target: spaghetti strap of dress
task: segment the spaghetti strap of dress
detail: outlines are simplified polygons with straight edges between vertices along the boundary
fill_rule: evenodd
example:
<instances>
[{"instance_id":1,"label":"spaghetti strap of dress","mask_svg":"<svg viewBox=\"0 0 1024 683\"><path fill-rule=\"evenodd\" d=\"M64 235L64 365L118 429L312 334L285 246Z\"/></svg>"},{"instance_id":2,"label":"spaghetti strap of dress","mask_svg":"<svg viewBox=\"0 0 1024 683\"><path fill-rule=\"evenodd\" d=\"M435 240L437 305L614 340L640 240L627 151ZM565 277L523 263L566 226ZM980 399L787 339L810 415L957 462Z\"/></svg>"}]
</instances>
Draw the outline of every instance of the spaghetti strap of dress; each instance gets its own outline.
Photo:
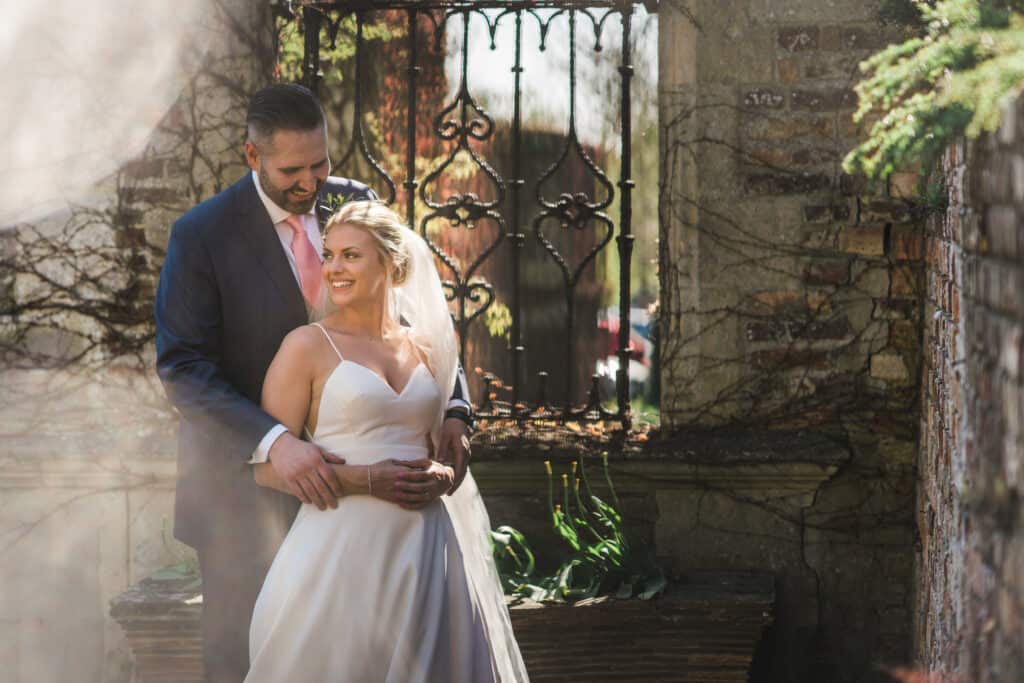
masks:
<instances>
[{"instance_id":1,"label":"spaghetti strap of dress","mask_svg":"<svg viewBox=\"0 0 1024 683\"><path fill-rule=\"evenodd\" d=\"M344 358L333 340L330 335L324 327L318 322L315 322L311 324L321 330L330 345L337 355L340 361L344 361Z\"/></svg>"}]
</instances>

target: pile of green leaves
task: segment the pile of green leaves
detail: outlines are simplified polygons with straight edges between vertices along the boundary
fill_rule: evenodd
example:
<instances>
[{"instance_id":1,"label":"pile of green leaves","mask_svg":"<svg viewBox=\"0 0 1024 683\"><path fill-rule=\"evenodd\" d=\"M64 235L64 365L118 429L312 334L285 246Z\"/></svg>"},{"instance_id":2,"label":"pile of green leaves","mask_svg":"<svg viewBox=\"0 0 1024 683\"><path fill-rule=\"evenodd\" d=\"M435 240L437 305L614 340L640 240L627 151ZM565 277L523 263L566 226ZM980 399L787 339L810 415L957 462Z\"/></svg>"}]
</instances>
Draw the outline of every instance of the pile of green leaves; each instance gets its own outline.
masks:
<instances>
[{"instance_id":1,"label":"pile of green leaves","mask_svg":"<svg viewBox=\"0 0 1024 683\"><path fill-rule=\"evenodd\" d=\"M936 0L912 3L919 19L916 35L902 43L891 45L859 65L867 77L856 86L859 102L854 121L873 120L867 139L847 155L843 169L879 181L904 166L917 165L927 174L949 144L962 136L973 138L985 131L994 131L1000 123L1002 108L1024 88L1024 0Z\"/></svg>"},{"instance_id":2,"label":"pile of green leaves","mask_svg":"<svg viewBox=\"0 0 1024 683\"><path fill-rule=\"evenodd\" d=\"M561 474L561 503L555 503L555 483L550 461L545 462L548 479L548 502L554 529L568 547L568 556L552 574L535 578L534 555L522 534L511 527L503 526L492 532L495 557L506 594L527 597L539 601L572 601L600 595L612 595L616 597L649 599L664 591L666 578L647 545L626 532L618 499L608 471L607 452L602 457L604 476L613 504L606 503L593 493L585 469L579 461L573 461L571 474Z\"/></svg>"}]
</instances>

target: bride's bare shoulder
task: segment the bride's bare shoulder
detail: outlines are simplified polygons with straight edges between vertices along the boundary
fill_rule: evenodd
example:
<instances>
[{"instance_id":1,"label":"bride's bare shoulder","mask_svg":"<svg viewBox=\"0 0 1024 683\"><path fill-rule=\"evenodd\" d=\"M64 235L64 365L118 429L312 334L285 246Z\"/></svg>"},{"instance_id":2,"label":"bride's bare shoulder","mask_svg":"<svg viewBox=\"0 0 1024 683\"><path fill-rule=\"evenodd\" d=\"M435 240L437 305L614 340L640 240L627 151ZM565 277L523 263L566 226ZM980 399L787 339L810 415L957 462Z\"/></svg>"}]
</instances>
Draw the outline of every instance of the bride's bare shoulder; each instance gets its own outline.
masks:
<instances>
[{"instance_id":1,"label":"bride's bare shoulder","mask_svg":"<svg viewBox=\"0 0 1024 683\"><path fill-rule=\"evenodd\" d=\"M314 325L310 324L298 327L287 334L282 342L278 352L279 356L284 355L293 359L312 358L324 343L324 333Z\"/></svg>"}]
</instances>

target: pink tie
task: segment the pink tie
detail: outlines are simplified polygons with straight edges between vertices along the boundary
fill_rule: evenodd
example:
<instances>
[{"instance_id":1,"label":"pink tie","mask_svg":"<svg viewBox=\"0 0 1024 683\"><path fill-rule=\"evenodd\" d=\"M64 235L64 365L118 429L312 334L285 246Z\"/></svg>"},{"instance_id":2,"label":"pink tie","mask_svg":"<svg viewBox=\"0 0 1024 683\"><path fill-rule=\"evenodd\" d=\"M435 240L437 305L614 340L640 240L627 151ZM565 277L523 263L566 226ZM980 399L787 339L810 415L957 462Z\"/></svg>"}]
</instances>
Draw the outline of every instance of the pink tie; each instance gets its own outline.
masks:
<instances>
[{"instance_id":1,"label":"pink tie","mask_svg":"<svg viewBox=\"0 0 1024 683\"><path fill-rule=\"evenodd\" d=\"M317 304L320 287L321 275L321 262L303 226L299 216L292 214L284 220L293 231L291 247L295 260L303 294L308 304L312 306Z\"/></svg>"}]
</instances>

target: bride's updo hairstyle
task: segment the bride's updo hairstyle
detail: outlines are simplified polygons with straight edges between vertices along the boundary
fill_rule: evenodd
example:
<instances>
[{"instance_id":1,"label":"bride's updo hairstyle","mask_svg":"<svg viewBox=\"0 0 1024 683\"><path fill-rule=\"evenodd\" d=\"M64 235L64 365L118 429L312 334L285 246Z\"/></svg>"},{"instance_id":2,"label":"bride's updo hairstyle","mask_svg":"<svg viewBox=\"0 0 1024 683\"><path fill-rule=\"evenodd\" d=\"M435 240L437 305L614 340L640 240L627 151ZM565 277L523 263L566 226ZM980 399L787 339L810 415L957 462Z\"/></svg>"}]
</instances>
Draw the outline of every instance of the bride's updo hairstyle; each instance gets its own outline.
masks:
<instances>
[{"instance_id":1,"label":"bride's updo hairstyle","mask_svg":"<svg viewBox=\"0 0 1024 683\"><path fill-rule=\"evenodd\" d=\"M385 204L379 201L354 201L343 204L341 208L331 216L324 229L323 237L325 241L331 230L342 225L348 225L362 229L369 233L374 239L382 264L391 264L390 285L401 286L407 280L409 265L409 250L405 239L409 231L396 214Z\"/></svg>"}]
</instances>

